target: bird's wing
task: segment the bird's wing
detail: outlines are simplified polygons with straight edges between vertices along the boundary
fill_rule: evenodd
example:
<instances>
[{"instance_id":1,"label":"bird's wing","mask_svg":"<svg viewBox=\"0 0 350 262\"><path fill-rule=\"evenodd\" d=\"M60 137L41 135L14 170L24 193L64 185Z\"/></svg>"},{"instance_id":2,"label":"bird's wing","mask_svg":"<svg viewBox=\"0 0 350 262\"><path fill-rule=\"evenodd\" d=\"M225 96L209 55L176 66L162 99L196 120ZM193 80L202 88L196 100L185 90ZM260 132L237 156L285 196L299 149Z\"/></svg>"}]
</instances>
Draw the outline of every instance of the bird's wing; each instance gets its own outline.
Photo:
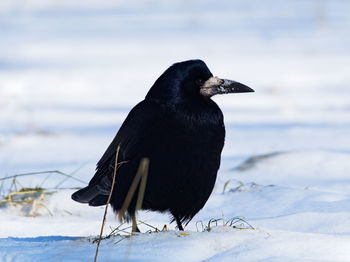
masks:
<instances>
[{"instance_id":1,"label":"bird's wing","mask_svg":"<svg viewBox=\"0 0 350 262\"><path fill-rule=\"evenodd\" d=\"M88 186L79 190L72 195L72 199L78 202L84 203L88 203L91 205L102 205L106 203L106 195L109 194L111 186L111 179L114 167L117 148L120 144L120 149L118 158L118 162L131 160L140 149L140 145L144 139L147 139L147 135L152 134L152 130L157 127L164 117L164 110L162 110L162 106L156 102L148 100L144 100L134 107L130 112L111 143L97 164L96 171Z\"/></svg>"},{"instance_id":2,"label":"bird's wing","mask_svg":"<svg viewBox=\"0 0 350 262\"><path fill-rule=\"evenodd\" d=\"M118 162L131 160L139 149L140 142L144 140L148 133L152 133L152 129L155 128L162 119L164 114L161 106L157 103L152 101L144 100L137 105L132 109L113 140L97 164L96 173L88 185L94 185L100 182L104 176L111 176L115 161L117 147L120 145L120 149Z\"/></svg>"}]
</instances>

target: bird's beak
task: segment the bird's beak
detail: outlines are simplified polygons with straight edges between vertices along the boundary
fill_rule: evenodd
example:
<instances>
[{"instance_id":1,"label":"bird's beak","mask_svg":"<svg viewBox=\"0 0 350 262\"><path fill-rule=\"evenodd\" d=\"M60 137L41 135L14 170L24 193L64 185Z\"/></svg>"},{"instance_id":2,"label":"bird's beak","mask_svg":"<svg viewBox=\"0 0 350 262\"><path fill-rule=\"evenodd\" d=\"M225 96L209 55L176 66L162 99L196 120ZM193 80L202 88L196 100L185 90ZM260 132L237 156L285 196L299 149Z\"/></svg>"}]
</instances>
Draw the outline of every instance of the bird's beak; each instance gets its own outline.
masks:
<instances>
[{"instance_id":1,"label":"bird's beak","mask_svg":"<svg viewBox=\"0 0 350 262\"><path fill-rule=\"evenodd\" d=\"M225 79L221 79L217 77L210 77L200 88L200 94L207 97L210 97L217 94L237 93L254 92L254 90L247 86L238 82L231 80Z\"/></svg>"}]
</instances>

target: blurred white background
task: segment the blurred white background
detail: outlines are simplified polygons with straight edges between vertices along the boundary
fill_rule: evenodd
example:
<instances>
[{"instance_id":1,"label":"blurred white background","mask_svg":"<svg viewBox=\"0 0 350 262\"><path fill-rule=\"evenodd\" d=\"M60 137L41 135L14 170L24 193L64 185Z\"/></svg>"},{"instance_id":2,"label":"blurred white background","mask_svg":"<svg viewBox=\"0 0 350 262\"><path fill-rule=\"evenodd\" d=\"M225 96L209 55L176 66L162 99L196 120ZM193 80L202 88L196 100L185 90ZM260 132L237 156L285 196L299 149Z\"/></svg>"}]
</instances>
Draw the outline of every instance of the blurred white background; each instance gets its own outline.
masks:
<instances>
[{"instance_id":1,"label":"blurred white background","mask_svg":"<svg viewBox=\"0 0 350 262\"><path fill-rule=\"evenodd\" d=\"M191 234L179 238L172 223L169 231L158 234L142 234L114 245L116 238L102 244L100 260L164 261L164 256L170 261L321 261L349 261L350 193L350 0L222 0L166 0L135 1L117 0L0 0L0 179L14 174L50 170L60 170L88 182L94 173L95 165L114 136L130 109L143 98L153 83L166 68L175 62L197 58L204 60L214 75L239 81L253 88L255 93L213 97L224 112L227 135L216 186L206 205L186 228ZM42 200L45 208L38 209L35 218L29 217L23 208L1 208L0 257L1 261L62 261L91 260L94 249L86 237L99 231L103 209L82 205L71 200L72 189L48 191L57 185L68 188L86 185L72 179L62 180L62 176L45 174L18 178L23 187L43 187L49 192ZM197 232L196 222L205 224L213 218L226 220L243 215L257 230L239 230L221 226L210 232ZM140 212L140 219L159 228L169 221L166 214ZM119 225L110 209L105 233ZM9 178L5 184L0 183L0 194L4 197L12 182ZM64 236L86 236L77 241ZM40 238L16 239L8 236ZM141 232L150 229L141 225Z\"/></svg>"},{"instance_id":2,"label":"blurred white background","mask_svg":"<svg viewBox=\"0 0 350 262\"><path fill-rule=\"evenodd\" d=\"M91 177L95 164L111 140L131 107L141 100L158 76L172 63L195 58L204 60L214 75L233 79L244 83L257 90L255 94L219 97L214 98L223 109L228 130L224 158L224 166L233 166L235 161L257 154L277 151L300 150L321 150L349 152L350 144L348 137L350 130L350 15L350 2L341 0L246 1L242 0L228 1L102 1L95 0L75 1L34 0L24 1L2 0L0 7L0 177L22 172L58 169L68 172L84 164L83 170L78 175L87 180Z\"/></svg>"}]
</instances>

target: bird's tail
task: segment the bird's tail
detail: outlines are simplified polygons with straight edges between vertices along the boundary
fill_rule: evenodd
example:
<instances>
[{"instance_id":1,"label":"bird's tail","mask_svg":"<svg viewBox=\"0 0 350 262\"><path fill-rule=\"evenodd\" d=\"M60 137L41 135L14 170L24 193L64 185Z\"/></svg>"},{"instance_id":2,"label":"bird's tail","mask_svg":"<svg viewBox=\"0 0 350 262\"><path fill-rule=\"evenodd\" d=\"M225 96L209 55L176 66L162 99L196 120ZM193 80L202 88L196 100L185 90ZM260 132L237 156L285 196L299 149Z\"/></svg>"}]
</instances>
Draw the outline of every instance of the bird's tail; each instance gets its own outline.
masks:
<instances>
[{"instance_id":1,"label":"bird's tail","mask_svg":"<svg viewBox=\"0 0 350 262\"><path fill-rule=\"evenodd\" d=\"M88 203L99 194L98 189L97 190L96 186L88 186L86 187L81 189L72 194L71 198L75 201L82 203Z\"/></svg>"},{"instance_id":2,"label":"bird's tail","mask_svg":"<svg viewBox=\"0 0 350 262\"><path fill-rule=\"evenodd\" d=\"M99 184L89 185L86 187L79 190L72 194L71 198L75 201L82 203L87 203L91 206L97 206L106 205L111 188L111 186L110 179L106 176L105 176L97 183Z\"/></svg>"},{"instance_id":3,"label":"bird's tail","mask_svg":"<svg viewBox=\"0 0 350 262\"><path fill-rule=\"evenodd\" d=\"M108 195L101 194L99 187L95 185L96 186L88 186L79 190L72 194L71 198L75 201L79 202L80 203L87 203L91 206L99 206L104 205L107 203Z\"/></svg>"}]
</instances>

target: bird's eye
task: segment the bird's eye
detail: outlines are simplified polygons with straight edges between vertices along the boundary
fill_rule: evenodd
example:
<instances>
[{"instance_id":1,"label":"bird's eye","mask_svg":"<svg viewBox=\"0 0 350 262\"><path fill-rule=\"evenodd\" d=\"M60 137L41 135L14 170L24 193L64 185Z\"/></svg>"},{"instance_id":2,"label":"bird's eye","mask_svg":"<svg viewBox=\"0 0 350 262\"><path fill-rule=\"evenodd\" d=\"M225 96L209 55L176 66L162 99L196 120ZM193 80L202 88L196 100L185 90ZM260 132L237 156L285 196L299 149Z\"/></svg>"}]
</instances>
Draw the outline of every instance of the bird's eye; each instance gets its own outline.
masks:
<instances>
[{"instance_id":1,"label":"bird's eye","mask_svg":"<svg viewBox=\"0 0 350 262\"><path fill-rule=\"evenodd\" d=\"M201 86L204 82L202 79L197 79L196 82L197 85Z\"/></svg>"}]
</instances>

